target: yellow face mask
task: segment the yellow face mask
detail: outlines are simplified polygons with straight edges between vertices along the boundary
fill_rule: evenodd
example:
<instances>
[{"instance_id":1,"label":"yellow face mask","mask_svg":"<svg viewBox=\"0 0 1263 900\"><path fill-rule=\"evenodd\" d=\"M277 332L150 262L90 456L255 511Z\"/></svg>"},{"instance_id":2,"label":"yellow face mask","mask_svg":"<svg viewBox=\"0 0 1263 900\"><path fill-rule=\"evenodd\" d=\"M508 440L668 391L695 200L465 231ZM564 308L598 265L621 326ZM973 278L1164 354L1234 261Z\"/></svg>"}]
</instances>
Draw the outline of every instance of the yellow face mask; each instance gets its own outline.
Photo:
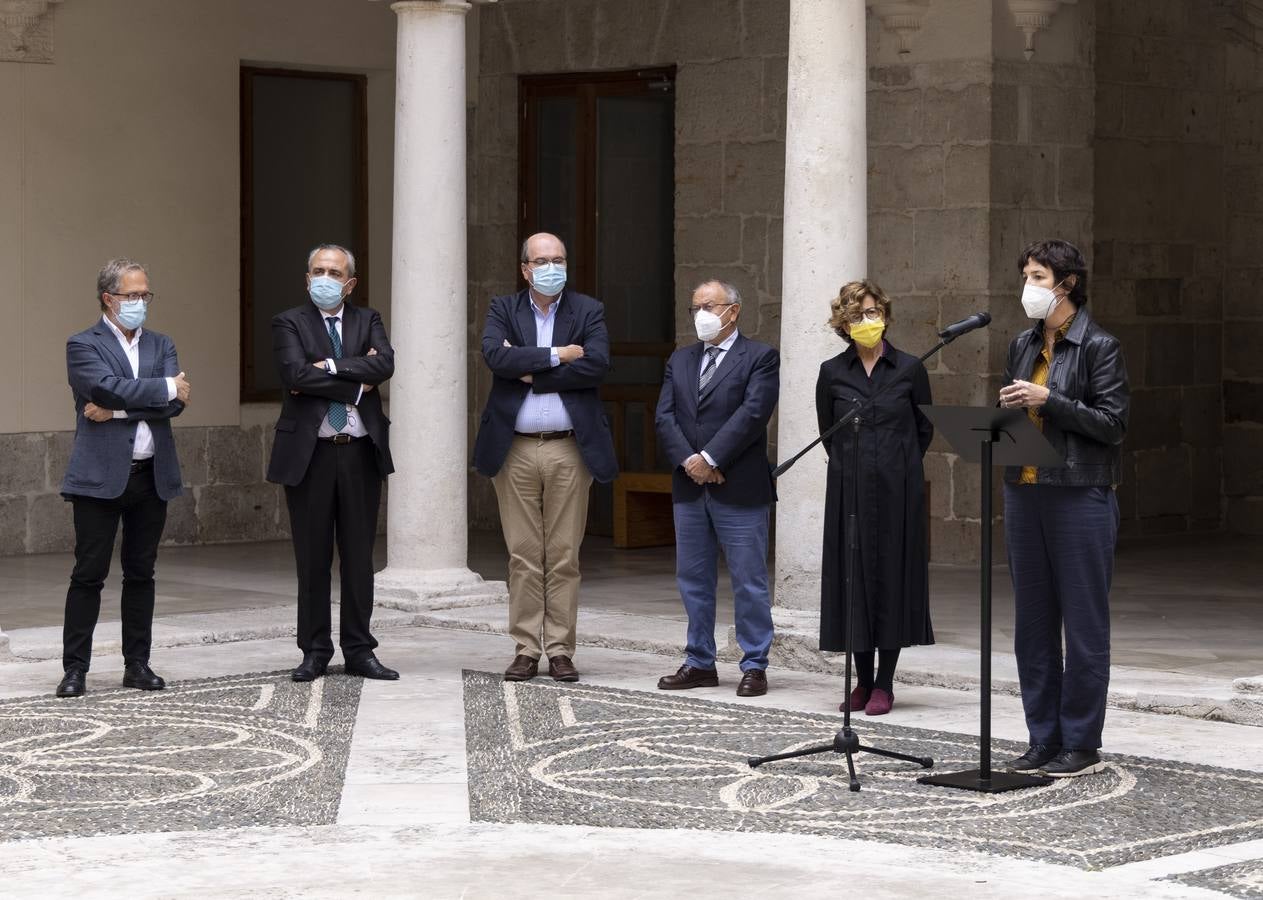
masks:
<instances>
[{"instance_id":1,"label":"yellow face mask","mask_svg":"<svg viewBox=\"0 0 1263 900\"><path fill-rule=\"evenodd\" d=\"M864 348L872 348L881 341L885 326L884 321L866 321L851 325L849 331L850 339Z\"/></svg>"}]
</instances>

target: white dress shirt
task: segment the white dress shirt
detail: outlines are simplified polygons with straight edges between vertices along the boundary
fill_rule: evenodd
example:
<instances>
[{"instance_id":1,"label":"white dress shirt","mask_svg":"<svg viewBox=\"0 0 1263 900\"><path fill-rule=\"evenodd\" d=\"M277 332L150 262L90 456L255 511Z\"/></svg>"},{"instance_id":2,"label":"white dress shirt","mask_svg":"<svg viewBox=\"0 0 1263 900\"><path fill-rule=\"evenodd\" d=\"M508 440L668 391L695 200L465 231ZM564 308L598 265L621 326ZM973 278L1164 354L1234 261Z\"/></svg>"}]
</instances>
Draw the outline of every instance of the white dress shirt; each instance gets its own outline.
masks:
<instances>
[{"instance_id":1,"label":"white dress shirt","mask_svg":"<svg viewBox=\"0 0 1263 900\"><path fill-rule=\"evenodd\" d=\"M353 404L345 404L347 408L347 425L340 431L355 437L364 437L367 433L356 408L362 397L364 389L362 383L359 392ZM345 308L345 304L335 313L329 313L321 310L322 322L326 335L329 329L328 320L333 319L340 341L343 335L342 322L342 314ZM331 437L338 433L330 424L327 412L325 417L322 421L317 436L324 438ZM326 361L328 373L337 375L336 360L329 357Z\"/></svg>"},{"instance_id":2,"label":"white dress shirt","mask_svg":"<svg viewBox=\"0 0 1263 900\"><path fill-rule=\"evenodd\" d=\"M137 327L130 342L124 333L104 314L101 319L113 333L123 349L132 371L132 378L139 378L139 343L144 329ZM151 429L144 420L139 420L137 426L133 445L132 460L140 460L152 458L154 454L153 439ZM166 377L168 402L174 400L176 396L174 377ZM113 418L127 418L127 410L113 410Z\"/></svg>"},{"instance_id":3,"label":"white dress shirt","mask_svg":"<svg viewBox=\"0 0 1263 900\"><path fill-rule=\"evenodd\" d=\"M701 363L698 370L698 379L699 383L701 373L705 368L709 359L706 349L712 346L717 346L720 352L715 355L715 370L712 376L712 380L717 377L719 368L738 336L739 331L734 329L733 333L717 345L705 344L701 356ZM715 468L716 462L703 449L700 453L709 465Z\"/></svg>"},{"instance_id":4,"label":"white dress shirt","mask_svg":"<svg viewBox=\"0 0 1263 900\"><path fill-rule=\"evenodd\" d=\"M515 432L532 433L573 430L573 423L557 392L537 394L532 386L519 409L514 426ZM537 338L536 347L551 347L550 366L555 367L561 364L557 348L552 346L554 328L558 307L562 301L560 297L549 305L547 311L541 311L531 297L529 301L535 319Z\"/></svg>"}]
</instances>

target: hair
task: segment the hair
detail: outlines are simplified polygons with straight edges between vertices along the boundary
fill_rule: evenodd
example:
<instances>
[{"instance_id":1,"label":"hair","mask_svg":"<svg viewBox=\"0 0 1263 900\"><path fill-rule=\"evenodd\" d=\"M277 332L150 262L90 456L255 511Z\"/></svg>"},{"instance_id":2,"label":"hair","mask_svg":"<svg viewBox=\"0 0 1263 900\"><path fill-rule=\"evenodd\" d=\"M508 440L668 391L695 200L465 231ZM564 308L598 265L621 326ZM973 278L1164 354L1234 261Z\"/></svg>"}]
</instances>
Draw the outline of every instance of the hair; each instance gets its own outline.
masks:
<instances>
[{"instance_id":1,"label":"hair","mask_svg":"<svg viewBox=\"0 0 1263 900\"><path fill-rule=\"evenodd\" d=\"M1061 283L1071 275L1075 275L1075 282L1068 292L1069 299L1078 307L1087 303L1087 285L1088 277L1086 263L1081 251L1074 245L1062 240L1035 241L1022 251L1018 261L1018 270L1022 273L1027 263L1033 261L1051 270L1057 283Z\"/></svg>"},{"instance_id":2,"label":"hair","mask_svg":"<svg viewBox=\"0 0 1263 900\"><path fill-rule=\"evenodd\" d=\"M148 270L143 264L127 258L114 258L105 263L98 273L96 298L102 311L109 309L102 296L106 293L114 294L119 290L124 273L131 271L139 271L148 276Z\"/></svg>"},{"instance_id":3,"label":"hair","mask_svg":"<svg viewBox=\"0 0 1263 900\"><path fill-rule=\"evenodd\" d=\"M877 307L881 310L884 322L888 325L893 320L891 300L879 286L869 280L856 280L843 285L837 296L830 301L831 315L826 324L833 329L840 338L849 339L848 333L843 324L849 324L849 318L859 314L866 297L872 297Z\"/></svg>"},{"instance_id":4,"label":"hair","mask_svg":"<svg viewBox=\"0 0 1263 900\"><path fill-rule=\"evenodd\" d=\"M344 246L332 243L324 243L317 246L311 250L308 256L307 267L310 270L315 257L319 253L323 251L338 251L344 253L347 259L348 278L354 277L356 268L355 258L352 252Z\"/></svg>"},{"instance_id":5,"label":"hair","mask_svg":"<svg viewBox=\"0 0 1263 900\"><path fill-rule=\"evenodd\" d=\"M699 282L694 288L692 293L707 285L716 285L720 287L725 294L726 302L731 305L741 306L742 300L740 293L736 287L732 284L719 279L710 278Z\"/></svg>"},{"instance_id":6,"label":"hair","mask_svg":"<svg viewBox=\"0 0 1263 900\"><path fill-rule=\"evenodd\" d=\"M522 243L520 251L520 263L525 264L529 261L528 247L530 239L540 234L549 234L557 239L562 246L564 255L569 255L565 243L561 238L546 232L538 232L525 239Z\"/></svg>"}]
</instances>

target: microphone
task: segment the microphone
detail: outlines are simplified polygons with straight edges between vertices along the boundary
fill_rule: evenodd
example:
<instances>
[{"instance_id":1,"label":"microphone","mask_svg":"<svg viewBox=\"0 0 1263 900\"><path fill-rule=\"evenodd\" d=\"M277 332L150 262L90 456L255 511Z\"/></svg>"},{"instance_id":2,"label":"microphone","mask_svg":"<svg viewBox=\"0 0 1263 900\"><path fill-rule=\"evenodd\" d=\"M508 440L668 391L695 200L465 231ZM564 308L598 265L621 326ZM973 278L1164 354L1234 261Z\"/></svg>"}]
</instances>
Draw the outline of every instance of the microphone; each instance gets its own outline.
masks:
<instances>
[{"instance_id":1,"label":"microphone","mask_svg":"<svg viewBox=\"0 0 1263 900\"><path fill-rule=\"evenodd\" d=\"M977 313L951 325L937 334L945 343L949 343L958 337L977 329L985 327L991 322L991 315L986 311Z\"/></svg>"}]
</instances>

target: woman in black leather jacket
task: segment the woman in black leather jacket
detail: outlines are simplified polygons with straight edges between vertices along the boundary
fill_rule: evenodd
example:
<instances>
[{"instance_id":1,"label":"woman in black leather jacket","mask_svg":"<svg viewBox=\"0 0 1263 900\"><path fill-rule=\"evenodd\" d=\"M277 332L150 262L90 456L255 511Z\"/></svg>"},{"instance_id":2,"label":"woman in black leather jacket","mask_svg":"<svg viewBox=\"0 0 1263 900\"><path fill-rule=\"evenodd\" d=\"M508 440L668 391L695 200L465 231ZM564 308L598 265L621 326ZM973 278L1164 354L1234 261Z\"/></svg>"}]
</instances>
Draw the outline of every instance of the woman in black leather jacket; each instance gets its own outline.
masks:
<instances>
[{"instance_id":1,"label":"woman in black leather jacket","mask_svg":"<svg viewBox=\"0 0 1263 900\"><path fill-rule=\"evenodd\" d=\"M1128 381L1120 342L1094 322L1086 308L1087 267L1079 250L1065 241L1053 240L1030 244L1018 260L1025 282L1021 303L1035 324L1010 343L1000 406L1026 408L1033 422L1065 460L1066 468L1007 468L1005 475L1005 532L1015 597L1015 648L1030 747L1008 765L1009 771L1038 771L1056 778L1090 774L1104 767L1099 756L1109 678L1109 595L1119 520L1115 490L1120 478L1120 448L1125 433L1129 404Z\"/></svg>"}]
</instances>

